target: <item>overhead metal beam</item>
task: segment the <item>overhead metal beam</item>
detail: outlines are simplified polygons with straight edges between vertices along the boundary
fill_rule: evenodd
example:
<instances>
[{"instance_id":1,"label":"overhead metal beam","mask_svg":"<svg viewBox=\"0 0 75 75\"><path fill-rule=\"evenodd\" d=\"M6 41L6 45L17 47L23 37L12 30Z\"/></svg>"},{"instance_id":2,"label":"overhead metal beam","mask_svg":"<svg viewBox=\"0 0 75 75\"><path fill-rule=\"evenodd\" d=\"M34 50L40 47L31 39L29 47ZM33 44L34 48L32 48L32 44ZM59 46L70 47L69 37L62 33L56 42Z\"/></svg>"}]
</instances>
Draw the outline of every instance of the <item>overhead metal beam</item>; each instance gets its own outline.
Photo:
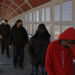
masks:
<instances>
[{"instance_id":1,"label":"overhead metal beam","mask_svg":"<svg viewBox=\"0 0 75 75\"><path fill-rule=\"evenodd\" d=\"M13 1L13 3L18 7L17 10L19 8L23 14L23 12L24 12L22 8L17 4Z\"/></svg>"},{"instance_id":2,"label":"overhead metal beam","mask_svg":"<svg viewBox=\"0 0 75 75\"><path fill-rule=\"evenodd\" d=\"M18 13L15 9L11 7L12 10L18 14ZM7 4L3 3L3 5L9 7ZM0 4L2 4L1 1Z\"/></svg>"},{"instance_id":3,"label":"overhead metal beam","mask_svg":"<svg viewBox=\"0 0 75 75\"><path fill-rule=\"evenodd\" d=\"M30 3L29 0L23 0L30 6L31 10L33 7Z\"/></svg>"},{"instance_id":4,"label":"overhead metal beam","mask_svg":"<svg viewBox=\"0 0 75 75\"><path fill-rule=\"evenodd\" d=\"M12 11L13 9L13 14L15 12L17 15L18 13L15 9L11 7ZM1 2L0 3L1 4L5 6L10 7L6 4ZM3 15L2 14L2 16L3 16Z\"/></svg>"},{"instance_id":5,"label":"overhead metal beam","mask_svg":"<svg viewBox=\"0 0 75 75\"><path fill-rule=\"evenodd\" d=\"M2 17L3 15L3 4L2 5ZM3 1L4 4L4 0Z\"/></svg>"},{"instance_id":6,"label":"overhead metal beam","mask_svg":"<svg viewBox=\"0 0 75 75\"><path fill-rule=\"evenodd\" d=\"M12 0L10 5L7 10L8 11L10 9L13 2L13 0Z\"/></svg>"}]
</instances>

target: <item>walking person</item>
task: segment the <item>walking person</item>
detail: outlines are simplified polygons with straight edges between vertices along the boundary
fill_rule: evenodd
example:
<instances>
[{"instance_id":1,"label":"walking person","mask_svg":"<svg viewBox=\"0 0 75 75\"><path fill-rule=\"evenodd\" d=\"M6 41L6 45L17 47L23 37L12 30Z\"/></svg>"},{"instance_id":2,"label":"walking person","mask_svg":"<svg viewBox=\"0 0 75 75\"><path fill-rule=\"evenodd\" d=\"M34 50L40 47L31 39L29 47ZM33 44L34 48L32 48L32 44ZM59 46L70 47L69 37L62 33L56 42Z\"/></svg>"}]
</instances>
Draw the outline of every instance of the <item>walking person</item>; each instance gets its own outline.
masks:
<instances>
[{"instance_id":1,"label":"walking person","mask_svg":"<svg viewBox=\"0 0 75 75\"><path fill-rule=\"evenodd\" d=\"M27 32L23 26L23 24L22 20L18 19L20 20L17 20L17 21L13 27L12 27L10 35L10 43L9 47L11 48L12 43L13 45L13 56L14 54L13 59L14 68L17 68L17 63L22 70L24 67L23 68L24 56L24 48L28 41L28 36ZM20 64L18 64L18 63L19 63Z\"/></svg>"},{"instance_id":2,"label":"walking person","mask_svg":"<svg viewBox=\"0 0 75 75\"><path fill-rule=\"evenodd\" d=\"M3 55L5 50L6 50L6 54L9 59L10 54L9 56L9 42L8 44L9 40L10 30L10 25L8 24L8 20L5 20L4 23L1 24L0 28L0 32L1 44L1 52Z\"/></svg>"},{"instance_id":3,"label":"walking person","mask_svg":"<svg viewBox=\"0 0 75 75\"><path fill-rule=\"evenodd\" d=\"M49 44L46 55L46 70L48 74L49 75L74 75L74 72L73 65L74 67L73 62L73 57L75 60L75 29L73 28L69 28L66 30L61 34L60 35L58 40L56 40Z\"/></svg>"},{"instance_id":4,"label":"walking person","mask_svg":"<svg viewBox=\"0 0 75 75\"><path fill-rule=\"evenodd\" d=\"M50 35L47 30L44 24L40 24L38 27L38 28L34 36L30 39L29 44L29 52L31 59L32 67L32 71L31 75L38 75L38 69L40 65L42 69L42 75L46 75L45 64L45 58L47 47L50 42Z\"/></svg>"}]
</instances>

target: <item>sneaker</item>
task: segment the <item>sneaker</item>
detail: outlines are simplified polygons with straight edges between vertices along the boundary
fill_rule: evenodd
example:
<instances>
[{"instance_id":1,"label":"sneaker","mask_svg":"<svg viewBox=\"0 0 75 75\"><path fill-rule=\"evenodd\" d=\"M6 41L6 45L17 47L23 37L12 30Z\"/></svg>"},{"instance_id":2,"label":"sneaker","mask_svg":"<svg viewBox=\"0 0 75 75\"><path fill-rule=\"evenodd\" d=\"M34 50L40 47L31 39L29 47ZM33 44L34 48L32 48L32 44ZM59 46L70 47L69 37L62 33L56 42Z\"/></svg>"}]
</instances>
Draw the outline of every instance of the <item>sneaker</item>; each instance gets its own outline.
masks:
<instances>
[{"instance_id":1,"label":"sneaker","mask_svg":"<svg viewBox=\"0 0 75 75\"><path fill-rule=\"evenodd\" d=\"M17 67L17 65L14 65L15 70Z\"/></svg>"},{"instance_id":2,"label":"sneaker","mask_svg":"<svg viewBox=\"0 0 75 75\"><path fill-rule=\"evenodd\" d=\"M33 75L33 73L30 73L30 75Z\"/></svg>"},{"instance_id":3,"label":"sneaker","mask_svg":"<svg viewBox=\"0 0 75 75\"><path fill-rule=\"evenodd\" d=\"M10 58L10 56L7 56L7 58Z\"/></svg>"},{"instance_id":4,"label":"sneaker","mask_svg":"<svg viewBox=\"0 0 75 75\"><path fill-rule=\"evenodd\" d=\"M3 69L0 69L0 74L3 73Z\"/></svg>"},{"instance_id":5,"label":"sneaker","mask_svg":"<svg viewBox=\"0 0 75 75\"><path fill-rule=\"evenodd\" d=\"M4 55L4 52L1 52L2 55Z\"/></svg>"},{"instance_id":6,"label":"sneaker","mask_svg":"<svg viewBox=\"0 0 75 75\"><path fill-rule=\"evenodd\" d=\"M19 69L24 69L24 67L22 66L18 66L21 68Z\"/></svg>"}]
</instances>

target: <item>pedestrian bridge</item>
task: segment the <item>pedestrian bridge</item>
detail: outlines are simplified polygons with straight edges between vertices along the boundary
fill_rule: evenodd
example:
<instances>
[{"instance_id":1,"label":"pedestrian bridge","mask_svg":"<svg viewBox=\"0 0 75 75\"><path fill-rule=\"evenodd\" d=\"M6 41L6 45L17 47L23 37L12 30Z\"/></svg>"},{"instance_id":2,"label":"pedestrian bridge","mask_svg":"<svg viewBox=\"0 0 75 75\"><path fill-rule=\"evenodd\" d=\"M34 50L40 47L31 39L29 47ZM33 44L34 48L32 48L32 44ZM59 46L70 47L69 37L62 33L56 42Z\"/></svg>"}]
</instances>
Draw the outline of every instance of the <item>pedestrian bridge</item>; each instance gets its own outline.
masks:
<instances>
[{"instance_id":1,"label":"pedestrian bridge","mask_svg":"<svg viewBox=\"0 0 75 75\"><path fill-rule=\"evenodd\" d=\"M75 29L75 0L0 0L0 24L6 19L10 20L9 21L10 26L12 27L18 19L21 19L23 21L23 25L25 29L26 29L28 34L33 35L34 35L37 29L39 24L42 23L44 23L48 31L51 35L51 41L57 40L60 34L61 33L66 29L70 27L74 27ZM22 70L18 67L17 69L14 69L13 64L13 51L14 50L10 49L10 53L11 57L9 59L6 57L6 53L3 55L1 55L1 48L0 51L0 75L30 75L30 73L32 69L32 67L30 62L30 58L26 50L25 51L24 70ZM39 74L37 75L42 75L41 72L41 70L39 70ZM75 64L74 67L75 69Z\"/></svg>"}]
</instances>

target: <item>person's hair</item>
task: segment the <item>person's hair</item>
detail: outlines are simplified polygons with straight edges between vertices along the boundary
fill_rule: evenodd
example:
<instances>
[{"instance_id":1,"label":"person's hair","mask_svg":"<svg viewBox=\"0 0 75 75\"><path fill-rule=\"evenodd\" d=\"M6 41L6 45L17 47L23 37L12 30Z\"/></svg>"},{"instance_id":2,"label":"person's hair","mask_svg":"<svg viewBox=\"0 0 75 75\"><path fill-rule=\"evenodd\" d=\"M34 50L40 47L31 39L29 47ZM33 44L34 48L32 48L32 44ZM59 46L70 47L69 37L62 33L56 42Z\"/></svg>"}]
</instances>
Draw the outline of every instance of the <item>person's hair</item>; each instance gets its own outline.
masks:
<instances>
[{"instance_id":1,"label":"person's hair","mask_svg":"<svg viewBox=\"0 0 75 75\"><path fill-rule=\"evenodd\" d=\"M42 31L44 28L46 37L51 37L51 36L46 28L45 24L44 23L40 23L42 24L39 24L38 29L36 31L34 36L37 37L41 29Z\"/></svg>"},{"instance_id":2,"label":"person's hair","mask_svg":"<svg viewBox=\"0 0 75 75\"><path fill-rule=\"evenodd\" d=\"M22 22L22 20L20 19L16 21L15 25L17 25L17 23Z\"/></svg>"},{"instance_id":3,"label":"person's hair","mask_svg":"<svg viewBox=\"0 0 75 75\"><path fill-rule=\"evenodd\" d=\"M66 41L72 44L75 44L75 40L66 40L62 39L64 40L59 40L59 43L63 42L61 41Z\"/></svg>"},{"instance_id":4,"label":"person's hair","mask_svg":"<svg viewBox=\"0 0 75 75\"><path fill-rule=\"evenodd\" d=\"M35 33L36 34L40 32L40 30L44 30L43 29L48 32L44 23L40 23L42 24L39 24L38 28Z\"/></svg>"},{"instance_id":5,"label":"person's hair","mask_svg":"<svg viewBox=\"0 0 75 75\"><path fill-rule=\"evenodd\" d=\"M5 21L6 22L8 22L7 18Z\"/></svg>"}]
</instances>

